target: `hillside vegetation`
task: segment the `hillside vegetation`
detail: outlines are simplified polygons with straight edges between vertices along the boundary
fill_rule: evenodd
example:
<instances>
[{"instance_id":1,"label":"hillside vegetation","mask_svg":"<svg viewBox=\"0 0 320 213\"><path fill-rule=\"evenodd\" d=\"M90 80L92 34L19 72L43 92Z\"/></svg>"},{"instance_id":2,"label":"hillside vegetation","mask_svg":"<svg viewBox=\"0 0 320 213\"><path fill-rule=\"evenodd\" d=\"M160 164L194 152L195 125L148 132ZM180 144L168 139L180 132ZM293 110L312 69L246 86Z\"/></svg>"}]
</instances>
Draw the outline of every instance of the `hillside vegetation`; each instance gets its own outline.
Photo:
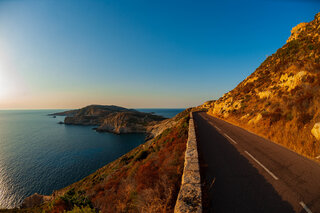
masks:
<instances>
[{"instance_id":1,"label":"hillside vegetation","mask_svg":"<svg viewBox=\"0 0 320 213\"><path fill-rule=\"evenodd\" d=\"M290 37L284 46L277 50L274 54L270 56L249 76L234 89L215 101L208 101L202 106L208 109L208 114L224 119L283 145L299 153L311 158L315 158L320 155L320 89L320 15L319 12L313 21L306 23L302 23L293 28Z\"/></svg>"},{"instance_id":2,"label":"hillside vegetation","mask_svg":"<svg viewBox=\"0 0 320 213\"><path fill-rule=\"evenodd\" d=\"M117 212L173 212L174 207L180 187L181 179L184 163L184 155L188 135L189 109L170 119L171 125L168 124L169 120L164 124L171 127L166 128L161 134L143 144L111 163L103 167L87 177L63 189L55 191L51 196L50 201L45 203L38 207L13 210L10 212L61 212L65 211L70 212L108 212L112 213Z\"/></svg>"}]
</instances>

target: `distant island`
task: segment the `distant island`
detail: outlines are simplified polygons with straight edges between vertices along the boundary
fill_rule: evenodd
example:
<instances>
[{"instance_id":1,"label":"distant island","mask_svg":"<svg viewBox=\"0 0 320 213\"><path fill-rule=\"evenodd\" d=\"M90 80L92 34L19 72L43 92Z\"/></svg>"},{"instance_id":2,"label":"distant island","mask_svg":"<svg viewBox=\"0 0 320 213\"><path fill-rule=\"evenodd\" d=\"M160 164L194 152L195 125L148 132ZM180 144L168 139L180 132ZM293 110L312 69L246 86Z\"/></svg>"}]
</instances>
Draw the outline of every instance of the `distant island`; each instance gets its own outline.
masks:
<instances>
[{"instance_id":1,"label":"distant island","mask_svg":"<svg viewBox=\"0 0 320 213\"><path fill-rule=\"evenodd\" d=\"M151 127L158 124L167 118L160 116L153 113L147 113L136 111L138 110L124 108L119 106L109 105L90 105L80 109L72 110L50 114L50 116L66 116L64 120L64 124L69 125L87 125L98 126L95 131L104 132L109 132L117 134L132 133L149 133L152 129Z\"/></svg>"}]
</instances>

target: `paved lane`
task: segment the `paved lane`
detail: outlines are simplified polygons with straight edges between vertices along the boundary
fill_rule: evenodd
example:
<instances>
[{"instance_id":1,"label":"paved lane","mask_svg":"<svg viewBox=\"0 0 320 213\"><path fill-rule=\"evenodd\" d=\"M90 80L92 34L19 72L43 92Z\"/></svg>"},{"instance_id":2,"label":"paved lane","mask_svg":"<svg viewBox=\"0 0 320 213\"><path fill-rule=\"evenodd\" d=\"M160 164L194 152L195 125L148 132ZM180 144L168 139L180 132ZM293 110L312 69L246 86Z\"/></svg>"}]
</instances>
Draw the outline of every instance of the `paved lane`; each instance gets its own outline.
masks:
<instances>
[{"instance_id":1,"label":"paved lane","mask_svg":"<svg viewBox=\"0 0 320 213\"><path fill-rule=\"evenodd\" d=\"M320 212L320 165L285 148L219 119L210 116L202 112L200 113L194 113L194 117L198 141L202 177L204 182L206 182L206 188L210 204L208 208L209 212L314 212L312 213Z\"/></svg>"}]
</instances>

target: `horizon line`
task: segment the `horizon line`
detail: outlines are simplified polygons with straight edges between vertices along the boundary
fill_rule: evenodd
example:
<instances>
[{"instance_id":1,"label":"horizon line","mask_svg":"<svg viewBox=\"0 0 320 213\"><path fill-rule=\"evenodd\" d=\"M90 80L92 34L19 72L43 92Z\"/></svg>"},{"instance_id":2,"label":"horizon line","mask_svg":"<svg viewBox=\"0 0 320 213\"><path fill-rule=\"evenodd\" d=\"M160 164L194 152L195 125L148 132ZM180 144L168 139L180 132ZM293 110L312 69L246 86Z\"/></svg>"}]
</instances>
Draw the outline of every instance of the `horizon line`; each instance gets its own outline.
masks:
<instances>
[{"instance_id":1,"label":"horizon line","mask_svg":"<svg viewBox=\"0 0 320 213\"><path fill-rule=\"evenodd\" d=\"M0 108L0 112L2 110L69 110L80 109L86 107L85 105L84 107L76 108ZM191 107L137 107L139 108L131 107L125 107L123 108L132 109L182 109L193 108ZM111 105L100 105L103 106L113 106ZM89 106L91 105L86 105ZM115 106L117 105L112 105ZM120 105L119 107L121 107Z\"/></svg>"}]
</instances>

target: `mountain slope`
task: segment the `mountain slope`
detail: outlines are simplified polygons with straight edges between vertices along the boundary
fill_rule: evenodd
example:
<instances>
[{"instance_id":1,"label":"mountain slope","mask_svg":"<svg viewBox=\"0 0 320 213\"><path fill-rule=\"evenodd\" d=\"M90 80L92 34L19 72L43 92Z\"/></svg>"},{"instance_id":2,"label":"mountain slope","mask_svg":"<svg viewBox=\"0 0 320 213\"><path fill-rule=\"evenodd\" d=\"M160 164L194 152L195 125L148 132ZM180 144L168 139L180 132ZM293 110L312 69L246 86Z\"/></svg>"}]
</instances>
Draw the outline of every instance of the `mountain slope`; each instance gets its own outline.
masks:
<instances>
[{"instance_id":1,"label":"mountain slope","mask_svg":"<svg viewBox=\"0 0 320 213\"><path fill-rule=\"evenodd\" d=\"M268 57L256 70L235 88L216 101L210 101L205 103L202 107L209 108L208 113L226 120L286 146L295 151L308 157L315 158L320 155L320 89L320 13L318 13L313 21L306 23L302 23L293 28L290 37L285 45L279 49L273 55Z\"/></svg>"}]
</instances>

